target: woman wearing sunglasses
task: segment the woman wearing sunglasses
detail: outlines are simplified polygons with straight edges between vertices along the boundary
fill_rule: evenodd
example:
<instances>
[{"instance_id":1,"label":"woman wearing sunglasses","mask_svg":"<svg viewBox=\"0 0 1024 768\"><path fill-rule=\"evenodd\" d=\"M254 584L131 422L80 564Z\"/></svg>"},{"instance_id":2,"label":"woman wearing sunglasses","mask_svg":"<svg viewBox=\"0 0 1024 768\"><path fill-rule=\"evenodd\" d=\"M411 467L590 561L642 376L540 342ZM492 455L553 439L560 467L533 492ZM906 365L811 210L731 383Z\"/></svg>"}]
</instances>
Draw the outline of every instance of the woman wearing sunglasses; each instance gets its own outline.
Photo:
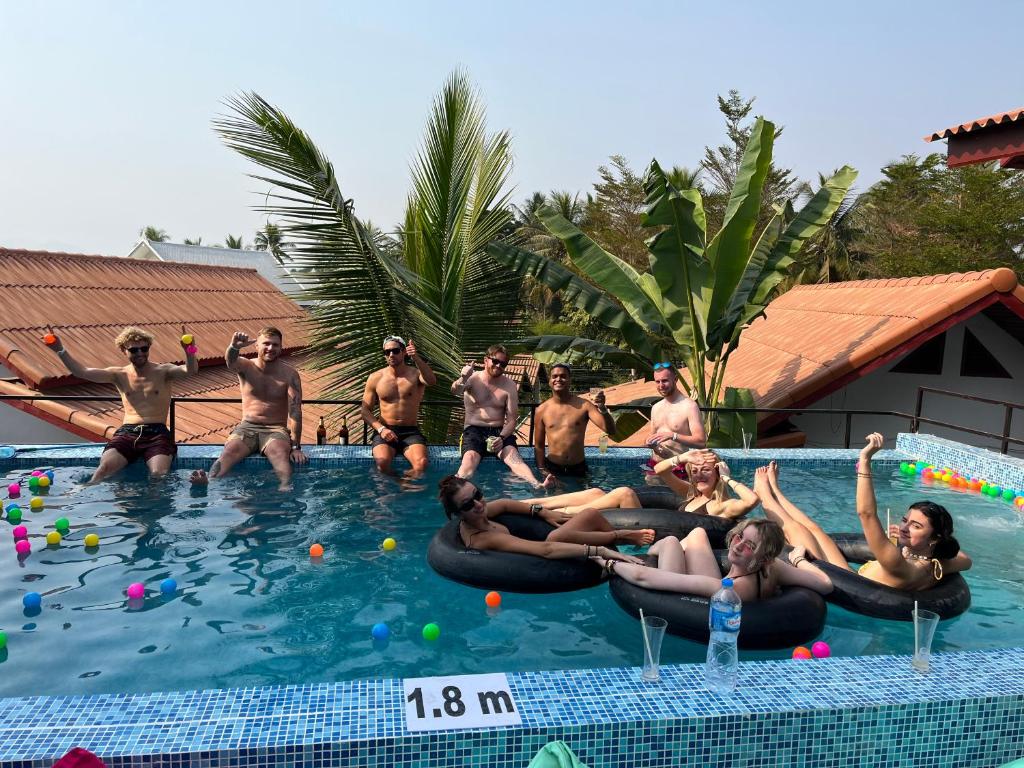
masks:
<instances>
[{"instance_id":1,"label":"woman wearing sunglasses","mask_svg":"<svg viewBox=\"0 0 1024 768\"><path fill-rule=\"evenodd\" d=\"M779 558L785 544L785 538L779 525L770 520L757 519L739 522L728 535L727 571L724 575L704 529L696 528L682 540L671 536L661 539L647 553L657 557L657 567L601 560L608 571L635 585L648 589L677 592L710 598L720 588L723 576L733 579L735 591L744 603L774 597L781 586L802 586L823 594L830 592L833 586L827 577L795 549L788 562Z\"/></svg>"},{"instance_id":2,"label":"woman wearing sunglasses","mask_svg":"<svg viewBox=\"0 0 1024 768\"><path fill-rule=\"evenodd\" d=\"M655 473L662 479L666 486L685 499L679 507L680 511L701 515L731 518L739 518L751 511L759 502L758 496L750 489L730 476L728 466L713 452L702 449L695 449L659 462L654 467ZM679 478L672 472L678 465L685 465L688 479Z\"/></svg>"},{"instance_id":3,"label":"woman wearing sunglasses","mask_svg":"<svg viewBox=\"0 0 1024 768\"><path fill-rule=\"evenodd\" d=\"M549 559L585 558L596 557L627 563L642 563L639 558L622 554L608 547L614 544L643 545L650 544L654 536L654 530L615 530L597 510L586 510L572 517L540 505L506 499L488 502L473 483L456 475L449 475L439 482L439 496L447 517L459 519L458 530L463 546L477 550L491 550L531 555ZM503 514L523 515L537 517L556 527L548 533L544 541L535 541L516 536L494 518Z\"/></svg>"}]
</instances>

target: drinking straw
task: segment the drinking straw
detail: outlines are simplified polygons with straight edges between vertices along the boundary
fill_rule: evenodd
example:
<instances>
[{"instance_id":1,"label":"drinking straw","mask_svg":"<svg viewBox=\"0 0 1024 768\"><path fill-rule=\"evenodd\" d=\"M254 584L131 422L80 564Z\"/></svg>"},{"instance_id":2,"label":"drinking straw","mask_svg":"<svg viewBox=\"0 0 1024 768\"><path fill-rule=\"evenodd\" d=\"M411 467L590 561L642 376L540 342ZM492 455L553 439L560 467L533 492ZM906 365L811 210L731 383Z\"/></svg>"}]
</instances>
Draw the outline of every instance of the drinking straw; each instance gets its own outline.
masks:
<instances>
[{"instance_id":1,"label":"drinking straw","mask_svg":"<svg viewBox=\"0 0 1024 768\"><path fill-rule=\"evenodd\" d=\"M914 656L917 656L919 647L919 635L918 612L918 602L916 599L914 602L914 652Z\"/></svg>"},{"instance_id":2,"label":"drinking straw","mask_svg":"<svg viewBox=\"0 0 1024 768\"><path fill-rule=\"evenodd\" d=\"M887 514L886 537L891 540L891 525L890 508L887 507L886 514Z\"/></svg>"},{"instance_id":3,"label":"drinking straw","mask_svg":"<svg viewBox=\"0 0 1024 768\"><path fill-rule=\"evenodd\" d=\"M641 620L641 626L647 658L653 666L653 657L646 629L644 618L644 613L642 608L640 608L639 612Z\"/></svg>"}]
</instances>

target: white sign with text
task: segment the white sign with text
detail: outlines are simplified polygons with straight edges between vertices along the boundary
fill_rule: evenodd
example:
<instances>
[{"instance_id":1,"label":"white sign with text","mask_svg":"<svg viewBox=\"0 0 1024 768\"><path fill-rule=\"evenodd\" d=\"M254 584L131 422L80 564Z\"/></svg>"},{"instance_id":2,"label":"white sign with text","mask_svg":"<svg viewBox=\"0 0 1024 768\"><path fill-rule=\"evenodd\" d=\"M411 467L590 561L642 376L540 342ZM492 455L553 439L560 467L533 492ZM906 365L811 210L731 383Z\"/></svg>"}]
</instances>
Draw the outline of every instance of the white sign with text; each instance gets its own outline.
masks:
<instances>
[{"instance_id":1,"label":"white sign with text","mask_svg":"<svg viewBox=\"0 0 1024 768\"><path fill-rule=\"evenodd\" d=\"M502 673L437 677L404 679L404 697L407 729L411 732L422 731L489 727L521 724L521 718L506 675Z\"/></svg>"}]
</instances>

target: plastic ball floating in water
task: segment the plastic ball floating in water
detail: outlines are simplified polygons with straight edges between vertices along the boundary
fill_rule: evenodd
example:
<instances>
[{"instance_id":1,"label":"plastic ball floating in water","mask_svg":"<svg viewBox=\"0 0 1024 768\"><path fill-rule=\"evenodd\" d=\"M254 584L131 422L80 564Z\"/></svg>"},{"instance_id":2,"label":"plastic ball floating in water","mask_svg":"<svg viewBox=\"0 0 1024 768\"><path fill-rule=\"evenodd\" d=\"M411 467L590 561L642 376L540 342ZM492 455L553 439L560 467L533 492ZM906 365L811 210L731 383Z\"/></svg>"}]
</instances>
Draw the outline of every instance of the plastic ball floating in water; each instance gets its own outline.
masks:
<instances>
[{"instance_id":1,"label":"plastic ball floating in water","mask_svg":"<svg viewBox=\"0 0 1024 768\"><path fill-rule=\"evenodd\" d=\"M12 531L13 538L16 540L22 539L26 539L28 535L27 529L24 525L19 525L14 527Z\"/></svg>"},{"instance_id":2,"label":"plastic ball floating in water","mask_svg":"<svg viewBox=\"0 0 1024 768\"><path fill-rule=\"evenodd\" d=\"M27 554L31 552L31 546L30 542L26 539L21 539L16 542L15 547L17 554Z\"/></svg>"},{"instance_id":3,"label":"plastic ball floating in water","mask_svg":"<svg viewBox=\"0 0 1024 768\"><path fill-rule=\"evenodd\" d=\"M167 595L174 594L177 590L178 587L176 581L172 578L167 578L162 580L159 587L162 594Z\"/></svg>"},{"instance_id":4,"label":"plastic ball floating in water","mask_svg":"<svg viewBox=\"0 0 1024 768\"><path fill-rule=\"evenodd\" d=\"M42 510L44 506L44 502L42 498L38 497L33 497L30 502L30 506L31 510L39 512L38 511Z\"/></svg>"},{"instance_id":5,"label":"plastic ball floating in water","mask_svg":"<svg viewBox=\"0 0 1024 768\"><path fill-rule=\"evenodd\" d=\"M391 551L395 549L397 545L397 541L393 538L389 537L383 540L382 545L382 549L385 551Z\"/></svg>"},{"instance_id":6,"label":"plastic ball floating in water","mask_svg":"<svg viewBox=\"0 0 1024 768\"><path fill-rule=\"evenodd\" d=\"M828 658L831 654L831 650L829 644L823 641L817 641L812 645L811 650L812 653L815 658Z\"/></svg>"},{"instance_id":7,"label":"plastic ball floating in water","mask_svg":"<svg viewBox=\"0 0 1024 768\"><path fill-rule=\"evenodd\" d=\"M46 541L48 545L60 545L62 538L61 534L57 531L51 531L46 534Z\"/></svg>"},{"instance_id":8,"label":"plastic ball floating in water","mask_svg":"<svg viewBox=\"0 0 1024 768\"><path fill-rule=\"evenodd\" d=\"M21 522L23 517L21 509L18 507L10 507L7 512L7 516L8 522L16 525Z\"/></svg>"},{"instance_id":9,"label":"plastic ball floating in water","mask_svg":"<svg viewBox=\"0 0 1024 768\"><path fill-rule=\"evenodd\" d=\"M28 481L29 488L37 488L39 485L39 476L31 476Z\"/></svg>"},{"instance_id":10,"label":"plastic ball floating in water","mask_svg":"<svg viewBox=\"0 0 1024 768\"><path fill-rule=\"evenodd\" d=\"M7 645L7 636L5 632L0 632L0 651L6 649Z\"/></svg>"},{"instance_id":11,"label":"plastic ball floating in water","mask_svg":"<svg viewBox=\"0 0 1024 768\"><path fill-rule=\"evenodd\" d=\"M425 640L430 641L435 641L439 638L440 632L439 626L435 623L432 622L425 625L422 630L422 635Z\"/></svg>"},{"instance_id":12,"label":"plastic ball floating in water","mask_svg":"<svg viewBox=\"0 0 1024 768\"><path fill-rule=\"evenodd\" d=\"M51 484L53 483L55 479L55 475L53 470L48 470L44 473L46 477L47 477Z\"/></svg>"},{"instance_id":13,"label":"plastic ball floating in water","mask_svg":"<svg viewBox=\"0 0 1024 768\"><path fill-rule=\"evenodd\" d=\"M1004 489L1001 495L1003 499L1009 501L1013 500L1015 495L1013 490L1009 489Z\"/></svg>"},{"instance_id":14,"label":"plastic ball floating in water","mask_svg":"<svg viewBox=\"0 0 1024 768\"><path fill-rule=\"evenodd\" d=\"M55 528L58 530L70 530L70 523L67 517L59 517L55 522Z\"/></svg>"},{"instance_id":15,"label":"plastic ball floating in water","mask_svg":"<svg viewBox=\"0 0 1024 768\"><path fill-rule=\"evenodd\" d=\"M324 556L324 549L322 545L318 543L315 543L310 546L309 551L310 557L314 558L318 558Z\"/></svg>"},{"instance_id":16,"label":"plastic ball floating in water","mask_svg":"<svg viewBox=\"0 0 1024 768\"><path fill-rule=\"evenodd\" d=\"M798 660L812 659L812 652L807 648L803 646L798 646L793 650L792 654L792 658Z\"/></svg>"},{"instance_id":17,"label":"plastic ball floating in water","mask_svg":"<svg viewBox=\"0 0 1024 768\"><path fill-rule=\"evenodd\" d=\"M486 605L491 608L496 608L500 606L502 601L502 598L499 592L495 591L491 591L486 595L485 600Z\"/></svg>"},{"instance_id":18,"label":"plastic ball floating in water","mask_svg":"<svg viewBox=\"0 0 1024 768\"><path fill-rule=\"evenodd\" d=\"M94 533L89 533L84 538L84 545L89 548L98 547L100 542L99 536Z\"/></svg>"},{"instance_id":19,"label":"plastic ball floating in water","mask_svg":"<svg viewBox=\"0 0 1024 768\"><path fill-rule=\"evenodd\" d=\"M23 606L27 609L33 609L41 607L42 597L39 592L28 592L23 597Z\"/></svg>"},{"instance_id":20,"label":"plastic ball floating in water","mask_svg":"<svg viewBox=\"0 0 1024 768\"><path fill-rule=\"evenodd\" d=\"M390 634L390 630L387 624L382 622L374 624L371 630L371 635L374 640L381 641L386 640Z\"/></svg>"},{"instance_id":21,"label":"plastic ball floating in water","mask_svg":"<svg viewBox=\"0 0 1024 768\"><path fill-rule=\"evenodd\" d=\"M145 595L145 584L137 582L132 584L127 588L126 593L129 599L137 600L143 598Z\"/></svg>"},{"instance_id":22,"label":"plastic ball floating in water","mask_svg":"<svg viewBox=\"0 0 1024 768\"><path fill-rule=\"evenodd\" d=\"M20 485L17 483L11 483L8 487L8 492L9 498L16 498L20 497Z\"/></svg>"},{"instance_id":23,"label":"plastic ball floating in water","mask_svg":"<svg viewBox=\"0 0 1024 768\"><path fill-rule=\"evenodd\" d=\"M41 488L48 488L51 484L51 479L44 474L38 478L38 486Z\"/></svg>"}]
</instances>

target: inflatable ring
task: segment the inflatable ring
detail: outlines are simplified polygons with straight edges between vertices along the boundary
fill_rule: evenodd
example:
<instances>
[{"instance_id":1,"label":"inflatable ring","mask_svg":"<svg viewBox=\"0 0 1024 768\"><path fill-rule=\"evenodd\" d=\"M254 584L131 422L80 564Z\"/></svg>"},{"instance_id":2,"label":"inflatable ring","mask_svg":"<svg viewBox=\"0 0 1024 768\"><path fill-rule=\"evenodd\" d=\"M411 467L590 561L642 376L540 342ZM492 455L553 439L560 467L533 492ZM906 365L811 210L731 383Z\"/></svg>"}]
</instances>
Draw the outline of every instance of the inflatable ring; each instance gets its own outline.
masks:
<instances>
[{"instance_id":1,"label":"inflatable ring","mask_svg":"<svg viewBox=\"0 0 1024 768\"><path fill-rule=\"evenodd\" d=\"M611 524L613 528L630 530L650 528L655 530L655 542L669 535L683 538L692 530L699 527L706 530L712 548L724 548L726 534L739 522L735 519L682 512L674 508L662 509L640 508L642 509L611 509L601 510L602 514Z\"/></svg>"},{"instance_id":2,"label":"inflatable ring","mask_svg":"<svg viewBox=\"0 0 1024 768\"><path fill-rule=\"evenodd\" d=\"M643 485L630 487L637 496L641 507L647 508L670 509L678 509L687 500L666 486L660 485Z\"/></svg>"},{"instance_id":3,"label":"inflatable ring","mask_svg":"<svg viewBox=\"0 0 1024 768\"><path fill-rule=\"evenodd\" d=\"M911 621L915 600L920 610L934 611L942 620L960 615L971 606L971 594L966 581L959 572L945 577L936 585L928 589L913 591L898 589L872 581L853 572L817 559L813 563L829 576L833 584L833 590L825 599L855 613L888 620ZM863 563L874 558L863 536L858 534L830 534L849 562Z\"/></svg>"},{"instance_id":4,"label":"inflatable ring","mask_svg":"<svg viewBox=\"0 0 1024 768\"><path fill-rule=\"evenodd\" d=\"M802 587L788 586L782 588L777 596L744 604L738 642L739 648L768 650L785 648L803 644L818 636L824 627L827 610L822 596L812 590ZM633 584L613 574L609 584L612 596L623 610L637 618L641 608L646 615L662 617L668 621L667 631L672 634L705 644L709 641L708 619L710 607L710 598L669 591L647 589ZM724 562L726 551L717 550L720 566ZM656 558L648 557L649 564L656 565Z\"/></svg>"},{"instance_id":5,"label":"inflatable ring","mask_svg":"<svg viewBox=\"0 0 1024 768\"><path fill-rule=\"evenodd\" d=\"M427 558L429 564L439 574L453 581L483 589L525 593L550 593L571 591L595 586L603 579L603 572L600 566L591 560L583 558L551 559L525 554L466 548L459 535L459 522L452 519L436 533L428 547ZM544 541L554 527L541 519L520 515L500 515L495 520L507 527L513 535L535 541Z\"/></svg>"}]
</instances>

